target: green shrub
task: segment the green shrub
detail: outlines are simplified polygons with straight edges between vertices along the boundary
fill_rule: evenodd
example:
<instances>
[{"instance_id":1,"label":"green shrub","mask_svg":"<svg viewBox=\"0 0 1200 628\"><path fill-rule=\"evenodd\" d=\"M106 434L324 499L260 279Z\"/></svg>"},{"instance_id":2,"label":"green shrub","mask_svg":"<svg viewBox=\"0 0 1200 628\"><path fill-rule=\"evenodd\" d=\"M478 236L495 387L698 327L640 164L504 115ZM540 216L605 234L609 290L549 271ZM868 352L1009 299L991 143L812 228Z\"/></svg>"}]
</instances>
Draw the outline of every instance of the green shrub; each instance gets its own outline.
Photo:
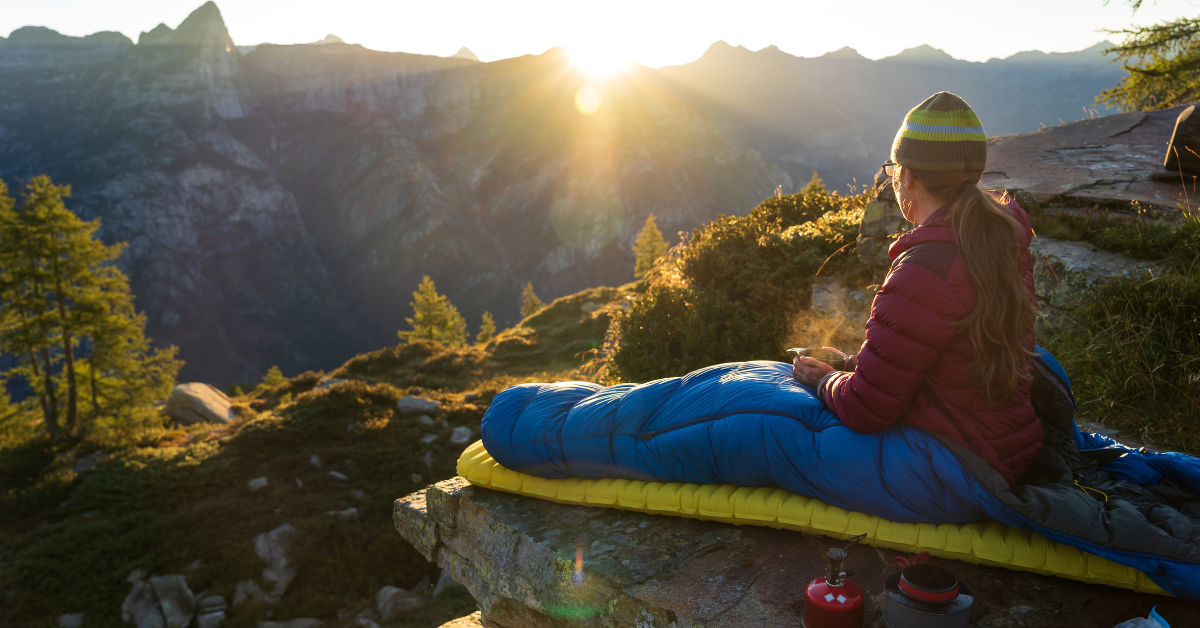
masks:
<instances>
[{"instance_id":1,"label":"green shrub","mask_svg":"<svg viewBox=\"0 0 1200 628\"><path fill-rule=\"evenodd\" d=\"M839 275L846 284L867 284L871 273L853 253L865 196L847 198L815 192L770 198L743 217L723 216L693 231L689 243L680 249L678 257L659 264L645 294L635 299L628 310L616 310L606 346L606 381L640 381L678 375L714 363L756 359L786 359L787 340L796 335L796 322L809 308L814 274Z\"/></svg>"}]
</instances>

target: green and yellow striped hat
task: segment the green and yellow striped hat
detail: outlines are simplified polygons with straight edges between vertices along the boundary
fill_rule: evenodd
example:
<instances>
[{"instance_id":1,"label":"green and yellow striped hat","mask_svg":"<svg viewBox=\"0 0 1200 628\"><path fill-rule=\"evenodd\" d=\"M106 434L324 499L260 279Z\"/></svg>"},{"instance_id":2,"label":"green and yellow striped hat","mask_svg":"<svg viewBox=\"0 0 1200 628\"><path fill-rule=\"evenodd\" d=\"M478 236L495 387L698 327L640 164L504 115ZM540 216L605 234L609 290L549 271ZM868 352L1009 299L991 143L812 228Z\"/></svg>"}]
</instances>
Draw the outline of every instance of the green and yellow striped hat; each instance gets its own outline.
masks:
<instances>
[{"instance_id":1,"label":"green and yellow striped hat","mask_svg":"<svg viewBox=\"0 0 1200 628\"><path fill-rule=\"evenodd\" d=\"M959 96L946 92L939 92L931 96L909 112L895 137L891 152L891 160L906 168L924 171L953 171L957 170L976 171L985 169L987 154L987 138L980 120L968 104Z\"/></svg>"}]
</instances>

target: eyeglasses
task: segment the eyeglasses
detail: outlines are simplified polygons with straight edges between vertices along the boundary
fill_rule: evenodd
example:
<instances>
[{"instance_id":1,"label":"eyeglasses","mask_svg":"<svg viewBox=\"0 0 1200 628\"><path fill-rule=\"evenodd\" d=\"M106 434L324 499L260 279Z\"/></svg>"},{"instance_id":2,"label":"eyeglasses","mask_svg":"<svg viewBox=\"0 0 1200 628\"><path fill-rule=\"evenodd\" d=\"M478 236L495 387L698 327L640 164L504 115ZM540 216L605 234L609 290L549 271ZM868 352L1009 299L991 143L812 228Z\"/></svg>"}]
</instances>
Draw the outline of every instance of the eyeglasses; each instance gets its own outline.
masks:
<instances>
[{"instance_id":1,"label":"eyeglasses","mask_svg":"<svg viewBox=\"0 0 1200 628\"><path fill-rule=\"evenodd\" d=\"M890 160L888 160L882 164L882 168L886 176L890 177L894 177L896 173L899 166L900 165Z\"/></svg>"}]
</instances>

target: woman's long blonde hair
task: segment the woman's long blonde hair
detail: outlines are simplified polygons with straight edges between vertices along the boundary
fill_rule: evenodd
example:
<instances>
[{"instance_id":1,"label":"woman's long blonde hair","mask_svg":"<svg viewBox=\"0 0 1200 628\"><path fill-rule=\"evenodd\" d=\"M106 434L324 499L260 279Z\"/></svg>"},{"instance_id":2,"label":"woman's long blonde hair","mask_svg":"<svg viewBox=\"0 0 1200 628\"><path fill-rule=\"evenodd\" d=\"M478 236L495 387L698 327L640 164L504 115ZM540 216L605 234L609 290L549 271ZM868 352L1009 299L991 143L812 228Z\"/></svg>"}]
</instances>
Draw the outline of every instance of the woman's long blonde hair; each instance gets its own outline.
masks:
<instances>
[{"instance_id":1,"label":"woman's long blonde hair","mask_svg":"<svg viewBox=\"0 0 1200 628\"><path fill-rule=\"evenodd\" d=\"M984 390L988 403L1010 399L1023 379L1028 378L1027 369L1032 354L1024 345L1036 318L1036 311L1021 268L1022 227L1007 207L978 186L982 171L918 171L910 169L915 178L922 182L931 196L952 200L946 222L953 227L957 244L964 256L976 297L975 309L956 325L966 326L973 353L971 365L975 380Z\"/></svg>"}]
</instances>

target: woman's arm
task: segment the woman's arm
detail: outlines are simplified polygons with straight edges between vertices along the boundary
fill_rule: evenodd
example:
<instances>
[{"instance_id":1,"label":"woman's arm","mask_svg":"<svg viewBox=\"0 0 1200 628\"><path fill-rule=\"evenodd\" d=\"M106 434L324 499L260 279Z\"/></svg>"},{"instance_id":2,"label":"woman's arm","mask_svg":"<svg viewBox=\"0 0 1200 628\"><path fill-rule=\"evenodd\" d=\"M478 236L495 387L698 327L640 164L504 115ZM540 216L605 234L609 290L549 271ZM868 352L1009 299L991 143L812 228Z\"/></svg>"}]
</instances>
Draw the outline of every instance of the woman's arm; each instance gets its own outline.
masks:
<instances>
[{"instance_id":1,"label":"woman's arm","mask_svg":"<svg viewBox=\"0 0 1200 628\"><path fill-rule=\"evenodd\" d=\"M930 264L930 257L952 256L957 252L937 245L955 245L941 242L915 246L899 258L872 305L872 315L866 326L866 339L857 357L857 367L853 373L835 371L824 374L817 387L819 396L846 425L860 432L879 432L895 422L907 413L918 390L941 353L949 346L959 328L951 323L966 316L963 305L938 271L949 267L949 263Z\"/></svg>"}]
</instances>

